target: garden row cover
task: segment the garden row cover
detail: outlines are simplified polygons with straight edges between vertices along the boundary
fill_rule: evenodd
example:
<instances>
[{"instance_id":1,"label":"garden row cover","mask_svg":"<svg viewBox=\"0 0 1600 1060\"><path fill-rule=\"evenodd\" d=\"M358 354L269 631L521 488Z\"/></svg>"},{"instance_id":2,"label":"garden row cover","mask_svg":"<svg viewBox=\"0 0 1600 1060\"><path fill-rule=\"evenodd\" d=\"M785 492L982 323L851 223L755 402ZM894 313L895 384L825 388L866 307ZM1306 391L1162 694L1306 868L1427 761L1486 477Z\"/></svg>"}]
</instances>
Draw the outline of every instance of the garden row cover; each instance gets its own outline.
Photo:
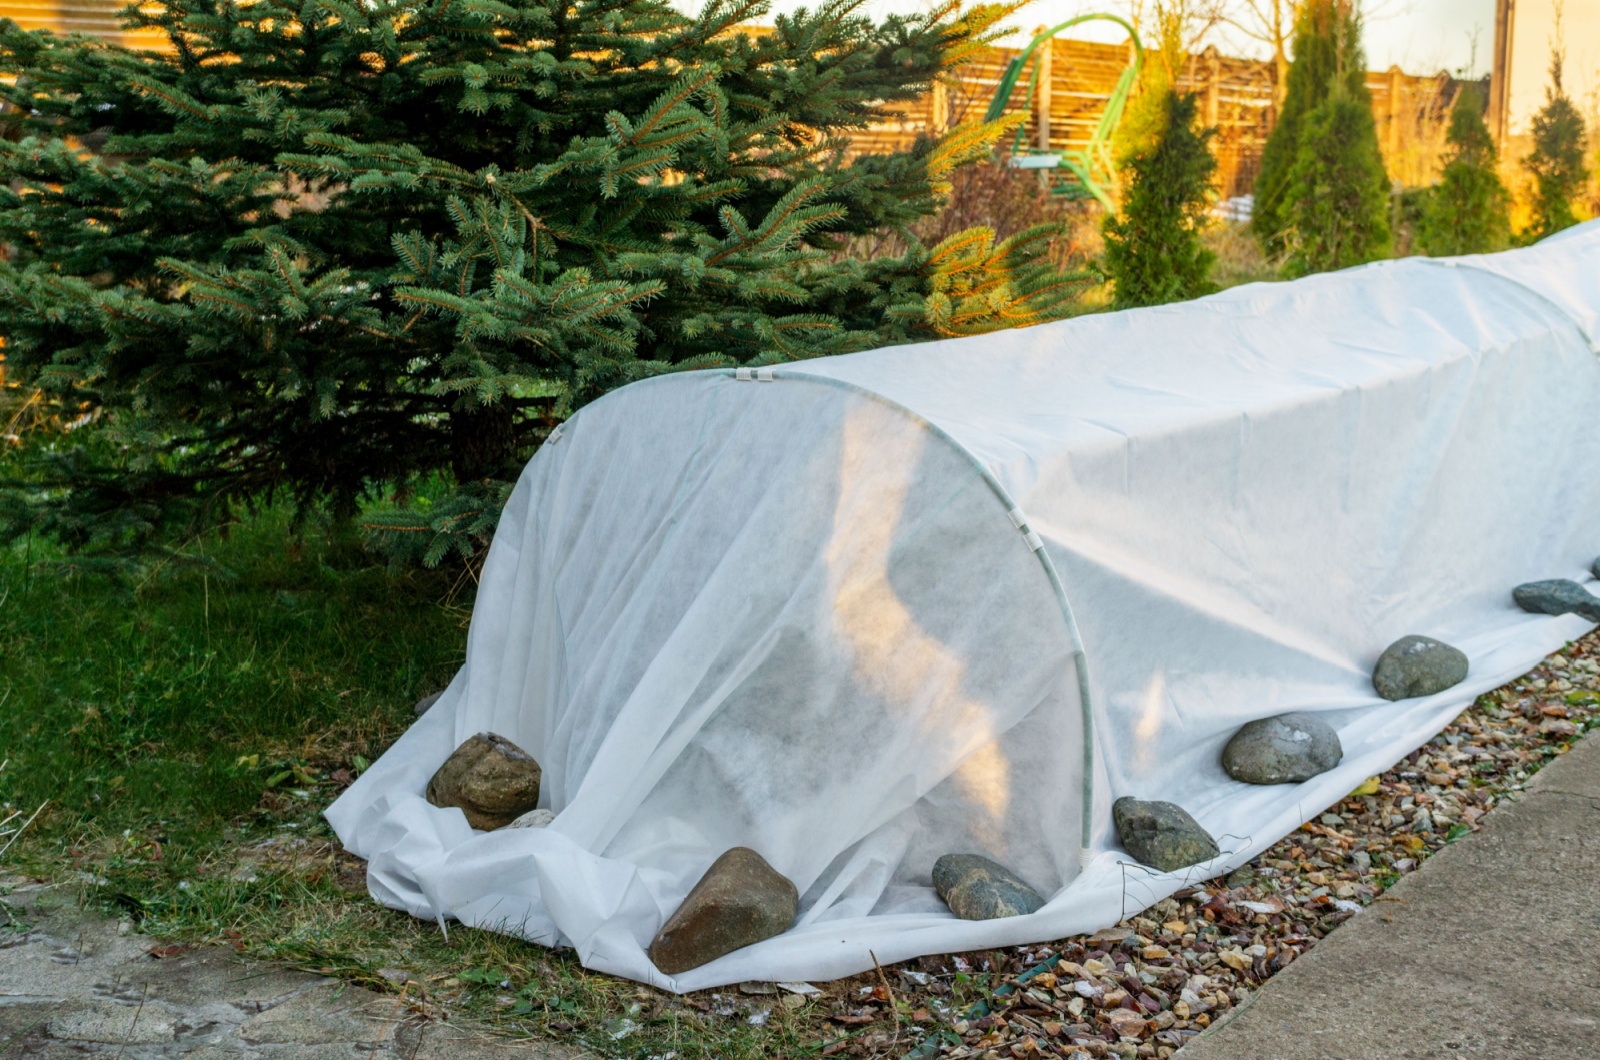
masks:
<instances>
[{"instance_id":1,"label":"garden row cover","mask_svg":"<svg viewBox=\"0 0 1600 1060\"><path fill-rule=\"evenodd\" d=\"M1436 733L1466 704L1589 627L1581 618L1526 615L1509 597L1519 582L1585 573L1600 547L1600 222L1525 249L1472 259L1394 261L1288 283L1240 287L1196 302L744 372L696 371L634 383L582 409L528 465L506 509L482 576L465 663L441 700L327 811L345 845L368 860L372 895L422 918L449 918L575 949L587 966L680 991L746 980L829 979L916 955L1026 943L1101 928L1190 882L1237 866ZM651 965L645 947L709 864L731 846L752 847L800 889L800 916L790 930L672 979ZM456 746L477 732L500 733L543 765L542 805L558 814L549 828L473 832L461 812L425 801L427 779ZM1316 714L1339 730L1342 765L1301 785L1251 786L1228 779L1218 753L1243 723L1292 710ZM1180 803L1220 841L1221 857L1176 875L1140 867L1120 849L1109 811L1122 795ZM943 853L981 853L1011 868L1049 900L1033 915L973 922L952 919L930 886L932 863ZM1432 698L1385 702L1369 683L1375 657L1396 638L1415 633L1443 639L1469 654L1468 680Z\"/></svg>"}]
</instances>

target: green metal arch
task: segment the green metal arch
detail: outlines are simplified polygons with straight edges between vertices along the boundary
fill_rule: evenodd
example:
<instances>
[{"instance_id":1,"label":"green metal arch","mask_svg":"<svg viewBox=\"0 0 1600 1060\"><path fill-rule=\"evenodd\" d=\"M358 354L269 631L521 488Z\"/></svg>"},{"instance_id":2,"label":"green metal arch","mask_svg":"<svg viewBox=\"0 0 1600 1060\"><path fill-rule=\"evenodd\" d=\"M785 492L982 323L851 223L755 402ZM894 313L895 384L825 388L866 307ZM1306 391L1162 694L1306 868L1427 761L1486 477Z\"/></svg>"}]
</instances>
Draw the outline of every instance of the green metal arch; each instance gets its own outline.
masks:
<instances>
[{"instance_id":1,"label":"green metal arch","mask_svg":"<svg viewBox=\"0 0 1600 1060\"><path fill-rule=\"evenodd\" d=\"M1064 151L1057 167L1070 171L1085 191L1101 202L1109 212L1115 212L1115 204L1094 171L1110 177L1115 171L1109 142L1120 122L1129 96L1143 66L1144 48L1135 26L1119 15L1092 13L1075 17L1038 33L1020 53L1009 61L985 117L986 121L996 121L1002 116L1024 68L1028 66L1038 49L1059 34L1078 25L1093 21L1112 22L1126 30L1134 49L1134 56L1119 78L1088 146L1083 151ZM1030 74L1026 96L1032 98L1037 70L1037 64ZM1012 153L1019 153L1022 133L1019 129Z\"/></svg>"}]
</instances>

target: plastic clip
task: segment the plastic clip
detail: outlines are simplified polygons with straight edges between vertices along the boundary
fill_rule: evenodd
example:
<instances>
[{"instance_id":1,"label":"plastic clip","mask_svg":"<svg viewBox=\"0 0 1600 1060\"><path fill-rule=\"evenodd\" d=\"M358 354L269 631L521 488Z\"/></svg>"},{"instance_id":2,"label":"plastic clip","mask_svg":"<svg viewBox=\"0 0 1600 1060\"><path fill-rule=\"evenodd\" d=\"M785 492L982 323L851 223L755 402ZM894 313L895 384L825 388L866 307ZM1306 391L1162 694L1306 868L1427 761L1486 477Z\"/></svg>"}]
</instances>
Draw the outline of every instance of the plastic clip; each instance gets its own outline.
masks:
<instances>
[{"instance_id":1,"label":"plastic clip","mask_svg":"<svg viewBox=\"0 0 1600 1060\"><path fill-rule=\"evenodd\" d=\"M752 369L745 367L740 367L735 369L735 379L738 381L750 381L754 378Z\"/></svg>"},{"instance_id":2,"label":"plastic clip","mask_svg":"<svg viewBox=\"0 0 1600 1060\"><path fill-rule=\"evenodd\" d=\"M774 381L773 369L769 366L755 369L755 377L757 381L768 382Z\"/></svg>"}]
</instances>

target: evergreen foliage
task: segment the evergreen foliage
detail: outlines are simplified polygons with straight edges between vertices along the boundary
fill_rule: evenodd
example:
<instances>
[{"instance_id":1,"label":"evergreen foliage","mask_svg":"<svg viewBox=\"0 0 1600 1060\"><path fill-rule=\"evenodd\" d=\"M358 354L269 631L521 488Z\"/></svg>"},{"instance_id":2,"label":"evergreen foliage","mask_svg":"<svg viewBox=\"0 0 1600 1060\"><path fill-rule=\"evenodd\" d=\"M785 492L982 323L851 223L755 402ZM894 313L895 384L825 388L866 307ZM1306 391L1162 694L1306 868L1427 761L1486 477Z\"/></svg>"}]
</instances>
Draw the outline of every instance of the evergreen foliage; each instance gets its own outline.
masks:
<instances>
[{"instance_id":1,"label":"evergreen foliage","mask_svg":"<svg viewBox=\"0 0 1600 1060\"><path fill-rule=\"evenodd\" d=\"M1266 255L1280 258L1289 247L1295 197L1295 169L1301 156L1302 139L1313 112L1326 103L1339 88L1349 100L1370 106L1365 80L1364 57L1361 49L1358 11L1352 0L1305 0L1296 13L1293 41L1293 61L1289 69L1285 98L1263 152L1254 191L1252 227Z\"/></svg>"},{"instance_id":2,"label":"evergreen foliage","mask_svg":"<svg viewBox=\"0 0 1600 1060\"><path fill-rule=\"evenodd\" d=\"M1144 57L1132 97L1114 135L1118 165L1124 169L1134 157L1152 149L1165 131L1169 112L1169 96L1188 57L1184 45L1184 11L1182 3L1171 0L1155 0L1147 22L1142 22Z\"/></svg>"},{"instance_id":3,"label":"evergreen foliage","mask_svg":"<svg viewBox=\"0 0 1600 1060\"><path fill-rule=\"evenodd\" d=\"M1588 180L1586 164L1586 131L1584 119L1564 90L1563 81L1564 56L1558 48L1552 56L1545 104L1533 118L1531 132L1534 147L1522 165L1535 179L1532 224L1522 235L1524 242L1533 242L1578 223L1572 204Z\"/></svg>"},{"instance_id":4,"label":"evergreen foliage","mask_svg":"<svg viewBox=\"0 0 1600 1060\"><path fill-rule=\"evenodd\" d=\"M1306 116L1288 194L1292 240L1286 269L1292 276L1332 270L1364 263L1386 256L1390 248L1389 189L1369 100L1351 98L1341 84L1330 98Z\"/></svg>"},{"instance_id":5,"label":"evergreen foliage","mask_svg":"<svg viewBox=\"0 0 1600 1060\"><path fill-rule=\"evenodd\" d=\"M1438 185L1429 191L1416 238L1421 249L1429 255L1444 256L1494 252L1510 246L1509 194L1499 176L1497 150L1483 117L1484 105L1482 96L1475 86L1465 85L1454 100L1447 137L1451 150Z\"/></svg>"},{"instance_id":6,"label":"evergreen foliage","mask_svg":"<svg viewBox=\"0 0 1600 1060\"><path fill-rule=\"evenodd\" d=\"M0 538L36 529L78 548L138 548L279 493L346 518L377 495L397 505L372 521L386 545L432 562L482 546L518 466L565 415L608 389L657 372L784 360L1028 323L1064 315L1082 283L1045 262L1048 228L1000 240L976 230L890 258L863 262L842 252L853 236L908 227L938 210L951 168L983 155L1002 129L974 122L897 153L843 161L841 134L914 97L994 34L1002 5L870 22L847 0L777 18L771 32L738 29L764 13L761 3L715 0L693 18L658 0L374 0L366 4L173 0L129 15L167 34L171 53L138 53L85 38L57 38L0 21L0 90L10 127L0 149L0 237L14 252L0 267L0 325L13 378L87 411L79 441L28 444L1 475ZM431 506L406 507L416 485L446 482Z\"/></svg>"},{"instance_id":7,"label":"evergreen foliage","mask_svg":"<svg viewBox=\"0 0 1600 1060\"><path fill-rule=\"evenodd\" d=\"M1165 122L1155 145L1128 160L1124 184L1125 193L1122 215L1108 219L1105 225L1105 268L1114 281L1114 309L1153 305L1199 297L1216 289L1208 277L1216 256L1202 245L1200 235L1208 219L1211 196L1210 182L1217 165L1208 145L1216 130L1195 130L1197 97L1168 91L1165 96Z\"/></svg>"}]
</instances>

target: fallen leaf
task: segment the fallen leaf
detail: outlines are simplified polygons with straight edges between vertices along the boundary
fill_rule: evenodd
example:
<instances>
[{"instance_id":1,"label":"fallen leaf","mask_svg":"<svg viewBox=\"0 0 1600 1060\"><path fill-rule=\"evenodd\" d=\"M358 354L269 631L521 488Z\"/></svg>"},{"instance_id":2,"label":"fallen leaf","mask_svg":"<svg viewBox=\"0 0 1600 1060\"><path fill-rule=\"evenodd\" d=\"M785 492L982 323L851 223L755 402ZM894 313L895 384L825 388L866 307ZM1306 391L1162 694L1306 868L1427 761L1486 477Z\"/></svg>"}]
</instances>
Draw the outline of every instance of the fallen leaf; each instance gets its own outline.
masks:
<instances>
[{"instance_id":1,"label":"fallen leaf","mask_svg":"<svg viewBox=\"0 0 1600 1060\"><path fill-rule=\"evenodd\" d=\"M1378 794L1381 790L1381 778L1377 776L1371 776L1366 779L1351 792L1349 797L1360 797Z\"/></svg>"},{"instance_id":2,"label":"fallen leaf","mask_svg":"<svg viewBox=\"0 0 1600 1060\"><path fill-rule=\"evenodd\" d=\"M1219 959L1225 964L1237 971L1243 972L1249 969L1252 965L1251 959L1238 949L1231 949L1219 952Z\"/></svg>"}]
</instances>

